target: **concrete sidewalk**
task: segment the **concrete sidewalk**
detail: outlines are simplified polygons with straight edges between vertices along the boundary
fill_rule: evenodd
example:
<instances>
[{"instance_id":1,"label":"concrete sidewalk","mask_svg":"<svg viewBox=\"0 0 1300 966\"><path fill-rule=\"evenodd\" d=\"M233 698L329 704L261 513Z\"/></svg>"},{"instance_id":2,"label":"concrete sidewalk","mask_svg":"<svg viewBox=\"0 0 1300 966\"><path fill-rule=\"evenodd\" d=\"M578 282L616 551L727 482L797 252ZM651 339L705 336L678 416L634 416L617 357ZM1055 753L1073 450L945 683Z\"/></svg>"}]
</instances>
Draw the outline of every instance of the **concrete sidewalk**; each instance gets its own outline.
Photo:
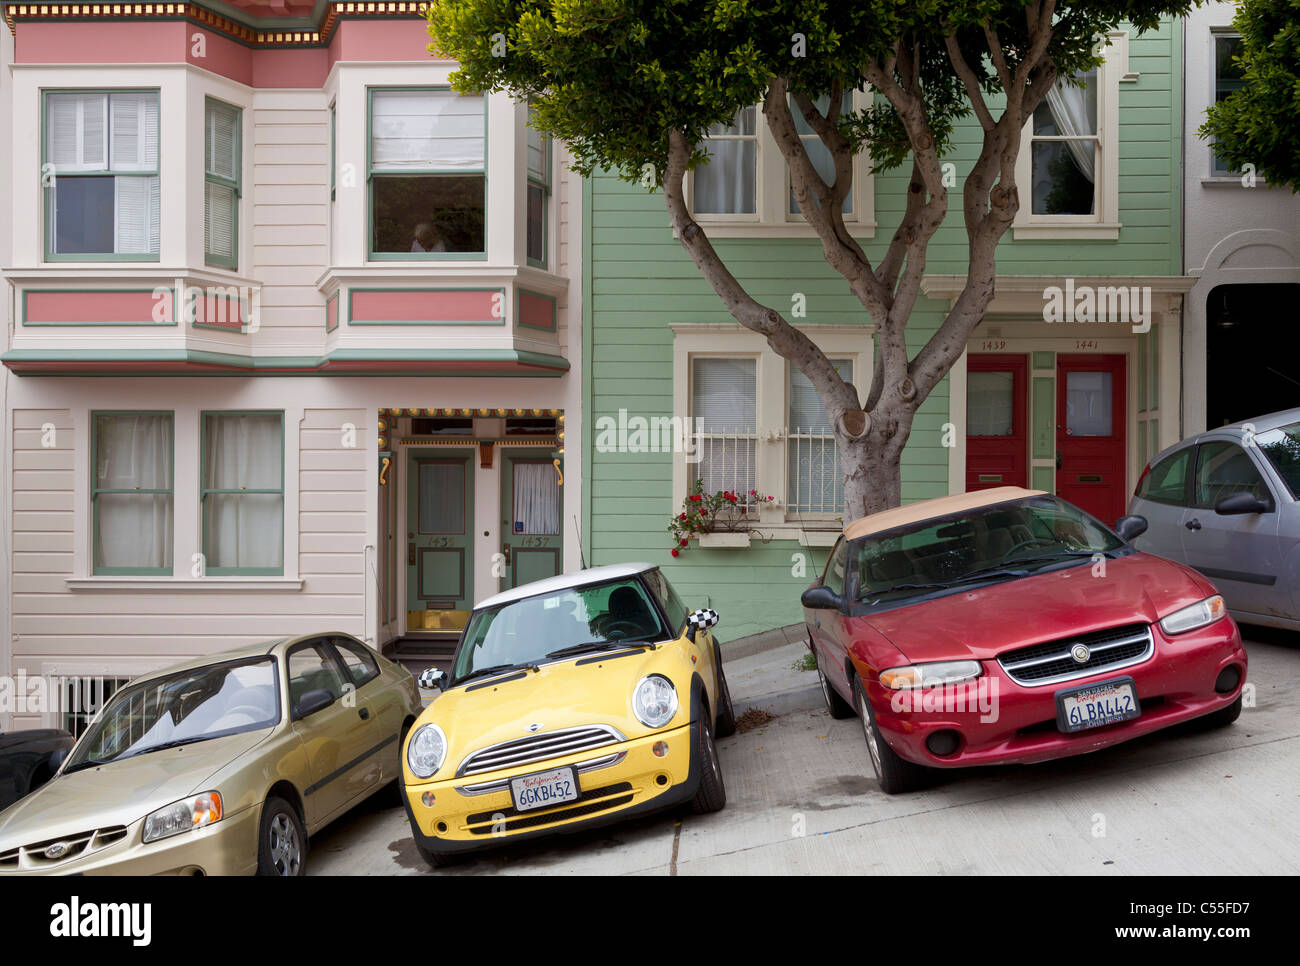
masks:
<instances>
[{"instance_id":1,"label":"concrete sidewalk","mask_svg":"<svg viewBox=\"0 0 1300 966\"><path fill-rule=\"evenodd\" d=\"M801 641L773 647L747 656L733 657L728 656L727 644L723 644L723 663L737 716L750 709L763 709L776 716L820 708L824 702L816 672L812 670L799 670L794 666L810 653L805 643Z\"/></svg>"}]
</instances>

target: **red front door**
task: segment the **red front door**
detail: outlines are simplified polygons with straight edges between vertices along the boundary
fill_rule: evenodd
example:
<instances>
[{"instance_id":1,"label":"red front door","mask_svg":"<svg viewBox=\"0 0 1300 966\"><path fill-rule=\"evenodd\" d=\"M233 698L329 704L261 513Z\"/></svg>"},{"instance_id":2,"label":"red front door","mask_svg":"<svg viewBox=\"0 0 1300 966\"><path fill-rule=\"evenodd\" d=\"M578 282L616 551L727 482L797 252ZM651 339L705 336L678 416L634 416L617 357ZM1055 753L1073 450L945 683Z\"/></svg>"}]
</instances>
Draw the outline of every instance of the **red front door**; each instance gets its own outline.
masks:
<instances>
[{"instance_id":1,"label":"red front door","mask_svg":"<svg viewBox=\"0 0 1300 966\"><path fill-rule=\"evenodd\" d=\"M1125 456L1126 398L1126 371L1124 355L1057 355L1057 458L1056 489L1058 495L1112 526L1124 512L1127 494Z\"/></svg>"},{"instance_id":2,"label":"red front door","mask_svg":"<svg viewBox=\"0 0 1300 966\"><path fill-rule=\"evenodd\" d=\"M967 365L967 421L966 491L970 491L1008 485L1027 486L1027 450L1026 359L1024 355L1000 354L969 355Z\"/></svg>"}]
</instances>

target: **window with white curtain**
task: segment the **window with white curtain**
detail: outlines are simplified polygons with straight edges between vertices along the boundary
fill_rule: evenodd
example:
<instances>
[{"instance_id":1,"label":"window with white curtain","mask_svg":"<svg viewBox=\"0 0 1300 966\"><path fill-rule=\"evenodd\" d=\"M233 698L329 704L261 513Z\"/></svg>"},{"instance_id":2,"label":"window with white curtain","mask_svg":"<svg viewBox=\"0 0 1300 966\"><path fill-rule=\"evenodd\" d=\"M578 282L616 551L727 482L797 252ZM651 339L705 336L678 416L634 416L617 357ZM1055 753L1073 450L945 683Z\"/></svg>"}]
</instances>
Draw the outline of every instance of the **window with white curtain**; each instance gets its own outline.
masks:
<instances>
[{"instance_id":1,"label":"window with white curtain","mask_svg":"<svg viewBox=\"0 0 1300 966\"><path fill-rule=\"evenodd\" d=\"M482 95L462 95L443 89L371 89L370 94L370 122L369 179L371 206L371 255L378 257L420 258L484 252L486 105Z\"/></svg>"},{"instance_id":2,"label":"window with white curtain","mask_svg":"<svg viewBox=\"0 0 1300 966\"><path fill-rule=\"evenodd\" d=\"M692 206L695 214L738 215L754 215L757 210L757 108L750 106L739 111L730 125L710 125L702 148L709 157L709 163L694 169Z\"/></svg>"},{"instance_id":3,"label":"window with white curtain","mask_svg":"<svg viewBox=\"0 0 1300 966\"><path fill-rule=\"evenodd\" d=\"M208 575L279 575L283 573L284 492L283 471L283 412L204 412L201 418L202 481L201 485L203 544Z\"/></svg>"},{"instance_id":4,"label":"window with white curtain","mask_svg":"<svg viewBox=\"0 0 1300 966\"><path fill-rule=\"evenodd\" d=\"M92 457L94 474L92 491L93 573L97 575L172 574L173 555L173 413L107 413L101 412L92 414Z\"/></svg>"},{"instance_id":5,"label":"window with white curtain","mask_svg":"<svg viewBox=\"0 0 1300 966\"><path fill-rule=\"evenodd\" d=\"M1098 128L1098 73L1095 69L1075 75L1074 83L1067 79L1059 80L1034 112L1030 137L1032 181L1032 213L1036 215L1094 215L1097 211L1098 163L1100 159L1100 142Z\"/></svg>"},{"instance_id":6,"label":"window with white curtain","mask_svg":"<svg viewBox=\"0 0 1300 966\"><path fill-rule=\"evenodd\" d=\"M703 358L693 359L691 389L691 418L702 420L700 463L691 467L707 493L725 490L747 493L756 486L757 408L757 361L752 358Z\"/></svg>"},{"instance_id":7,"label":"window with white curtain","mask_svg":"<svg viewBox=\"0 0 1300 966\"><path fill-rule=\"evenodd\" d=\"M532 127L534 112L530 106L527 133L527 197L526 256L530 263L545 269L547 261L547 214L551 192L551 138Z\"/></svg>"},{"instance_id":8,"label":"window with white curtain","mask_svg":"<svg viewBox=\"0 0 1300 966\"><path fill-rule=\"evenodd\" d=\"M843 507L843 482L835 438L822 401L810 379L792 364L789 368L789 420L787 434L787 507L793 513L840 513ZM853 361L846 359L831 360L839 376L851 384L853 379Z\"/></svg>"},{"instance_id":9,"label":"window with white curtain","mask_svg":"<svg viewBox=\"0 0 1300 966\"><path fill-rule=\"evenodd\" d=\"M560 491L556 469L550 462L513 462L513 533L527 535L559 535Z\"/></svg>"},{"instance_id":10,"label":"window with white curtain","mask_svg":"<svg viewBox=\"0 0 1300 966\"><path fill-rule=\"evenodd\" d=\"M835 181L834 160L829 150L819 136L807 123L800 108L791 97L790 106L796 130L815 169L825 183L829 186ZM791 184L789 193L787 217L793 220L802 218ZM853 112L852 90L844 94L842 100L841 117ZM853 192L849 191L842 204L842 211L846 216L853 213ZM818 111L825 117L829 103L829 96L822 96L814 101Z\"/></svg>"},{"instance_id":11,"label":"window with white curtain","mask_svg":"<svg viewBox=\"0 0 1300 966\"><path fill-rule=\"evenodd\" d=\"M238 236L238 206L241 188L241 110L230 105L208 98L205 110L205 263L232 268L237 267Z\"/></svg>"},{"instance_id":12,"label":"window with white curtain","mask_svg":"<svg viewBox=\"0 0 1300 966\"><path fill-rule=\"evenodd\" d=\"M46 252L48 258L156 260L159 254L160 190L159 167L159 92L151 91L47 91L44 95L45 144L43 161L54 180L46 191Z\"/></svg>"}]
</instances>

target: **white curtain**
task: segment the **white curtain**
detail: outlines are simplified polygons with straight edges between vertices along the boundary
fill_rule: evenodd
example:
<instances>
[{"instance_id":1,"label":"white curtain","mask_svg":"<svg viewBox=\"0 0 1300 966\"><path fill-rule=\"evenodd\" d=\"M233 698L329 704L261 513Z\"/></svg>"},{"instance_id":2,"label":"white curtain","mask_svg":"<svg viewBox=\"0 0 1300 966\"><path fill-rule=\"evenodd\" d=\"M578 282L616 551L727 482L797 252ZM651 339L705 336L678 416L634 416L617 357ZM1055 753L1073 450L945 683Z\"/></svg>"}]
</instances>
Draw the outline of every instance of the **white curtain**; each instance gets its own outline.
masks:
<instances>
[{"instance_id":1,"label":"white curtain","mask_svg":"<svg viewBox=\"0 0 1300 966\"><path fill-rule=\"evenodd\" d=\"M159 414L96 415L95 420L95 490L120 490L132 492L98 492L95 498L95 568L166 569L172 565L173 525L173 494L150 494L134 490L172 490L172 416Z\"/></svg>"},{"instance_id":2,"label":"white curtain","mask_svg":"<svg viewBox=\"0 0 1300 966\"><path fill-rule=\"evenodd\" d=\"M788 487L787 502L792 510L807 512L841 512L843 505L843 482L839 464L837 445L823 404L810 379L796 367L791 364L789 390L790 407L787 445ZM852 360L838 360L833 363L838 374L851 383L853 376Z\"/></svg>"},{"instance_id":3,"label":"white curtain","mask_svg":"<svg viewBox=\"0 0 1300 966\"><path fill-rule=\"evenodd\" d=\"M829 150L821 139L807 123L799 106L790 97L789 102L796 129L802 140L807 154L815 169L823 181L829 186L835 182L834 160ZM846 117L853 112L852 91L845 93L842 98L841 117ZM829 101L829 96L822 96L814 101L816 109L825 117ZM790 214L797 214L800 210L794 196L793 187L791 187L788 201ZM852 191L842 202L842 213L852 214Z\"/></svg>"},{"instance_id":4,"label":"white curtain","mask_svg":"<svg viewBox=\"0 0 1300 966\"><path fill-rule=\"evenodd\" d=\"M702 454L697 470L707 492L730 489L745 492L755 487L756 461L756 439L742 437L756 432L756 362L752 359L699 358L694 360L692 386L692 417L703 420Z\"/></svg>"},{"instance_id":5,"label":"white curtain","mask_svg":"<svg viewBox=\"0 0 1300 966\"><path fill-rule=\"evenodd\" d=\"M695 169L693 185L693 207L696 213L715 214L753 214L756 210L756 115L754 106L739 111L731 125L712 125L702 146L710 159L709 163Z\"/></svg>"},{"instance_id":6,"label":"white curtain","mask_svg":"<svg viewBox=\"0 0 1300 966\"><path fill-rule=\"evenodd\" d=\"M279 414L209 414L204 417L204 489L232 492L207 492L204 498L207 564L208 568L281 568L283 563L282 421ZM277 490L273 493L248 493L242 491L261 489Z\"/></svg>"},{"instance_id":7,"label":"white curtain","mask_svg":"<svg viewBox=\"0 0 1300 966\"><path fill-rule=\"evenodd\" d=\"M1046 102L1055 125L1057 134L1073 138L1089 138L1086 140L1071 140L1064 142L1075 164L1090 182L1096 183L1095 166L1096 142L1088 136L1096 135L1097 101L1097 71L1091 71L1079 76L1086 86L1076 87L1062 79L1047 92Z\"/></svg>"},{"instance_id":8,"label":"white curtain","mask_svg":"<svg viewBox=\"0 0 1300 966\"><path fill-rule=\"evenodd\" d=\"M484 168L484 99L480 96L463 96L447 91L383 90L372 94L372 161L376 169L392 171L410 170L479 171Z\"/></svg>"},{"instance_id":9,"label":"white curtain","mask_svg":"<svg viewBox=\"0 0 1300 966\"><path fill-rule=\"evenodd\" d=\"M559 535L559 514L560 508L558 478L554 466L549 463L515 463L513 478L513 523L523 523L522 533L532 535ZM520 532L512 527L512 533Z\"/></svg>"}]
</instances>

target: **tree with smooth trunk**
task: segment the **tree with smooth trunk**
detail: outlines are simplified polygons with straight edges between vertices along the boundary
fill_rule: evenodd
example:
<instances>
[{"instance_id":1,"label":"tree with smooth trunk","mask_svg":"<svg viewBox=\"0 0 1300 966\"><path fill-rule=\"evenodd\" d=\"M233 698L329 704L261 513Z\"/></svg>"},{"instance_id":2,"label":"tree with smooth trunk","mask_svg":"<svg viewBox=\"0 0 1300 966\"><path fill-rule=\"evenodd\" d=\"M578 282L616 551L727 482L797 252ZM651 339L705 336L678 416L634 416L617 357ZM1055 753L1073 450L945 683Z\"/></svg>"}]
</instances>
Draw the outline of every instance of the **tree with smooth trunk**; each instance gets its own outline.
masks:
<instances>
[{"instance_id":1,"label":"tree with smooth trunk","mask_svg":"<svg viewBox=\"0 0 1300 966\"><path fill-rule=\"evenodd\" d=\"M733 318L806 374L818 393L835 434L844 480L846 520L899 505L902 455L917 409L957 362L994 296L996 246L1020 210L1016 163L1026 122L1059 77L1072 78L1102 61L1106 33L1123 25L1140 33L1190 9L1193 3L1033 2L890 0L438 0L427 8L432 53L458 61L452 84L460 91L504 90L533 104L535 126L565 142L584 177L603 167L661 193L680 243ZM789 171L794 198L821 246L824 259L844 280L872 324L874 371L865 400L838 373L823 349L777 310L756 300L740 284L689 209L684 190L685 173L709 160L701 144L710 125L731 123L738 111L758 103ZM967 280L935 332L914 355L908 352L906 329L921 292L928 245L948 215L950 199L941 162L957 124L973 115L983 141L958 195L967 242ZM909 168L904 214L875 262L846 228L841 207L852 188L854 154L866 151L875 172ZM835 172L830 182L818 175L795 125L795 110L828 150ZM871 106L843 114L842 94L854 88L873 92Z\"/></svg>"}]
</instances>

